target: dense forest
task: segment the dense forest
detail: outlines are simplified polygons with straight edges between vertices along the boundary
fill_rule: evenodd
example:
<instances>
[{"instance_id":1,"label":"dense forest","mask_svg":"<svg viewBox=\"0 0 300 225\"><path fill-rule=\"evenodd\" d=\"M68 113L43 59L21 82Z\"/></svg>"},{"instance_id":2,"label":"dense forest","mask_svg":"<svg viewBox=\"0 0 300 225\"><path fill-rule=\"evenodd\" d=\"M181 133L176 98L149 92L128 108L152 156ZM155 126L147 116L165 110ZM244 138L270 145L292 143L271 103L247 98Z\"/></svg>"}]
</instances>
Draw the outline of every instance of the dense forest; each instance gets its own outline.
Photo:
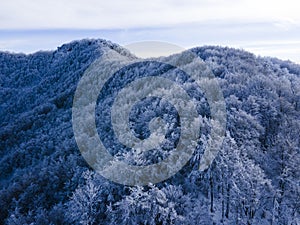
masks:
<instances>
[{"instance_id":1,"label":"dense forest","mask_svg":"<svg viewBox=\"0 0 300 225\"><path fill-rule=\"evenodd\" d=\"M129 224L161 225L174 224L204 225L213 224L269 224L296 225L300 223L300 65L274 58L258 57L245 51L226 47L207 46L190 49L211 69L219 84L225 98L227 119L226 132L222 146L212 164L204 171L198 170L204 143L200 143L190 160L177 174L162 182L145 186L128 186L112 182L95 172L86 162L77 146L72 127L72 104L77 85L87 68L96 60L102 57L106 47L119 54L134 57L131 53L116 44L103 40L82 40L65 44L53 51L25 55L0 52L0 190L0 224L38 224ZM161 157L172 148L166 148L137 159L129 153L119 154L120 159L132 164L149 164ZM199 110L208 123L210 116L209 106L205 102L205 94L199 92L198 99L202 106ZM154 64L136 65L122 69L127 80L126 69L131 72L142 68L145 73L151 73ZM157 109L162 113L173 113L173 107L167 105L167 111L161 109L162 105L154 98L150 103L158 105ZM118 155L113 138L105 142L112 154ZM98 128L104 126L101 121L108 121L104 114L96 116ZM155 111L155 107L143 107L150 102L145 100L141 106L144 110ZM99 111L103 111L104 101L98 100ZM132 114L130 119L139 121L139 114ZM117 87L108 86L107 94ZM209 135L209 124L206 131L203 135ZM167 68L158 66L156 70L164 70ZM142 130L147 137L150 130ZM105 135L99 131L100 137L105 139ZM176 141L176 129L174 138L169 141ZM142 126L136 125L137 132Z\"/></svg>"}]
</instances>

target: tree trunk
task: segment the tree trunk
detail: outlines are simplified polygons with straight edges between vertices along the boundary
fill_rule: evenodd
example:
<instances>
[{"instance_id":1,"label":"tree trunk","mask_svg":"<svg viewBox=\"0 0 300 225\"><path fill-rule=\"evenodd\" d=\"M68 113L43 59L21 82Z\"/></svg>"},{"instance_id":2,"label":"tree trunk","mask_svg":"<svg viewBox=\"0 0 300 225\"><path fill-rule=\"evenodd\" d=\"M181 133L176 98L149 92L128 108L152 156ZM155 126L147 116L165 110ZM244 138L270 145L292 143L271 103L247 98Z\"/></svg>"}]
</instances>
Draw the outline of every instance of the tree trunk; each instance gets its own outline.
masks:
<instances>
[{"instance_id":1,"label":"tree trunk","mask_svg":"<svg viewBox=\"0 0 300 225\"><path fill-rule=\"evenodd\" d=\"M230 200L230 186L231 185L227 184L227 194L226 198L227 196L226 205L226 210L225 215L227 219L229 218L229 214Z\"/></svg>"},{"instance_id":2,"label":"tree trunk","mask_svg":"<svg viewBox=\"0 0 300 225\"><path fill-rule=\"evenodd\" d=\"M213 188L213 180L212 173L210 170L210 180L209 178L210 182L210 212L213 213L214 211L213 203L214 199Z\"/></svg>"},{"instance_id":3,"label":"tree trunk","mask_svg":"<svg viewBox=\"0 0 300 225\"><path fill-rule=\"evenodd\" d=\"M225 183L224 179L224 175L222 172L222 184L221 189L222 203L222 214L221 212L222 216L221 214L222 218L222 223L223 225L225 214L225 203L224 188L224 183Z\"/></svg>"}]
</instances>

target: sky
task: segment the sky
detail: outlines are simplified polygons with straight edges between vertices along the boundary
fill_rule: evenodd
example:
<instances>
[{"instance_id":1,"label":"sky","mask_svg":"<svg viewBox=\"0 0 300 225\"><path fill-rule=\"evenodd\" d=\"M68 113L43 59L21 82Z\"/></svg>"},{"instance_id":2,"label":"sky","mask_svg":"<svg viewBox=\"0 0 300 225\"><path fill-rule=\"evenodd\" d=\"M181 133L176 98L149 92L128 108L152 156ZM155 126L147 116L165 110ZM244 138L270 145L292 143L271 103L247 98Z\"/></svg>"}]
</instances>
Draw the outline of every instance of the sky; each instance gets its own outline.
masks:
<instances>
[{"instance_id":1,"label":"sky","mask_svg":"<svg viewBox=\"0 0 300 225\"><path fill-rule=\"evenodd\" d=\"M233 47L250 51L257 55L277 57L283 59L288 59L300 64L300 15L299 11L300 5L297 0L272 0L180 0L113 0L75 0L71 1L63 0L10 0L0 2L0 50L5 51L31 53L41 50L54 50L64 43L85 38L105 38L122 45L143 41L159 41L166 42L186 48L207 45L216 45Z\"/></svg>"}]
</instances>

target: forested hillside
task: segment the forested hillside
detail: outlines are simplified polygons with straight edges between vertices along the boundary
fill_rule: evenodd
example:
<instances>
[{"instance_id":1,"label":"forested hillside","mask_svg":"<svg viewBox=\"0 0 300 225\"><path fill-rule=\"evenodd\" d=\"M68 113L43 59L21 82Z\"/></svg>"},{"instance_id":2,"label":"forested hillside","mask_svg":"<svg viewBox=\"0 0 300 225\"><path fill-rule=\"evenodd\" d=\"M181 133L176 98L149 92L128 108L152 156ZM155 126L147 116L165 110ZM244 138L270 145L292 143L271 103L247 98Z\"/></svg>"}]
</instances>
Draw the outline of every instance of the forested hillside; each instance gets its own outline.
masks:
<instances>
[{"instance_id":1,"label":"forested hillside","mask_svg":"<svg viewBox=\"0 0 300 225\"><path fill-rule=\"evenodd\" d=\"M29 55L0 52L0 201L0 224L129 224L188 224L192 225L225 224L279 224L296 225L300 223L300 65L278 59L257 57L245 51L229 48L209 46L195 48L191 50L208 65L218 80L225 99L227 118L226 134L221 149L210 167L204 171L198 171L201 147L196 151L187 165L174 176L163 182L142 187L138 186L132 187L115 183L104 178L92 170L81 155L76 143L72 127L72 104L77 84L90 64L101 57L106 47L121 55L131 55L128 51L117 45L103 40L82 40L66 44L51 52L39 52ZM159 157L164 157L164 152L150 154L144 163L153 163ZM199 99L203 98L203 116L209 118L209 110L204 97L199 92ZM142 70L151 74L151 66L146 64ZM124 160L134 164L134 159L127 155ZM105 118L98 116L96 121L99 126ZM166 69L158 66L157 70ZM107 145L114 144L108 140Z\"/></svg>"}]
</instances>

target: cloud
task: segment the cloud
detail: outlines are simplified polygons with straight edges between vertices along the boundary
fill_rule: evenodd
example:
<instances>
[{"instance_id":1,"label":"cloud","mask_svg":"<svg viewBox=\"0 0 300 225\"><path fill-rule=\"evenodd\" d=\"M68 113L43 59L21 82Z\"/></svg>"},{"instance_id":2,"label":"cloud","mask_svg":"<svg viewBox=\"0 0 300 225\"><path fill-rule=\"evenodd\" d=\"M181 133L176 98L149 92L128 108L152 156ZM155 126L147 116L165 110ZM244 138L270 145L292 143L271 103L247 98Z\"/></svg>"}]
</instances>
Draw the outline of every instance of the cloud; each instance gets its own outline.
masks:
<instances>
[{"instance_id":1,"label":"cloud","mask_svg":"<svg viewBox=\"0 0 300 225\"><path fill-rule=\"evenodd\" d=\"M43 1L33 0L29 1L17 0L10 0L0 2L0 29L71 29L103 29L124 28L147 27L161 27L185 23L200 22L211 20L227 20L229 19L239 21L271 21L292 20L298 23L300 20L300 15L295 5L297 2L293 0L278 1L242 0L189 0L185 1L173 0L142 0L138 1L134 0L116 0L112 1L96 0L75 0L71 1L63 0L47 0Z\"/></svg>"}]
</instances>

